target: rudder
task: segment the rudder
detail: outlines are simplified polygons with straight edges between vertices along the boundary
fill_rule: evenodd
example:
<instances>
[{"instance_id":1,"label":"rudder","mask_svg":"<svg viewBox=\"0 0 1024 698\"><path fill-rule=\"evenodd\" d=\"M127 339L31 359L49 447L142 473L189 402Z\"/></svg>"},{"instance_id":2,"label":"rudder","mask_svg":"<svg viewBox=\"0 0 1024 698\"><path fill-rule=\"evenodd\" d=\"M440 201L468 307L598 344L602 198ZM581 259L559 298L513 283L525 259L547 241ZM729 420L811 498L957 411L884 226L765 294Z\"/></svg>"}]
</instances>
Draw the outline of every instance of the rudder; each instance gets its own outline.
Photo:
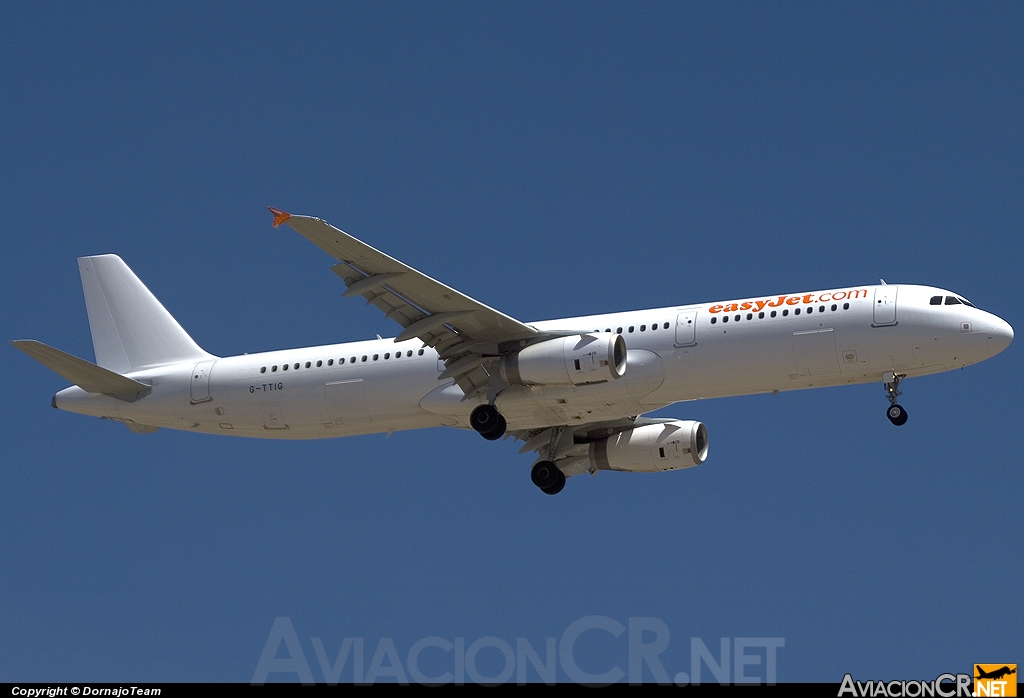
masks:
<instances>
[{"instance_id":1,"label":"rudder","mask_svg":"<svg viewBox=\"0 0 1024 698\"><path fill-rule=\"evenodd\" d=\"M200 348L123 261L117 255L100 255L78 258L97 365L122 374L141 368L171 363L214 358Z\"/></svg>"}]
</instances>

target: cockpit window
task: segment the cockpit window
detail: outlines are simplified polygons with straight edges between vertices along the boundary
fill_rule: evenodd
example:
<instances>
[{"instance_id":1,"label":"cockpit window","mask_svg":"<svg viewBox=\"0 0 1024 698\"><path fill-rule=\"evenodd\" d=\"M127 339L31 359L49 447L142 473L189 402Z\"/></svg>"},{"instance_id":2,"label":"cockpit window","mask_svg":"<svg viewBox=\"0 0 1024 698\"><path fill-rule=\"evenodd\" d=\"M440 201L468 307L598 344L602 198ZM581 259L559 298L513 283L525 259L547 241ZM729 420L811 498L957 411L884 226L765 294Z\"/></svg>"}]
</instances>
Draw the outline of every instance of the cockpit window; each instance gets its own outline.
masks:
<instances>
[{"instance_id":1,"label":"cockpit window","mask_svg":"<svg viewBox=\"0 0 1024 698\"><path fill-rule=\"evenodd\" d=\"M961 296L951 296L945 296L944 305L949 306L962 304L972 308L977 308L970 302ZM943 305L943 296L932 296L929 301L930 305Z\"/></svg>"}]
</instances>

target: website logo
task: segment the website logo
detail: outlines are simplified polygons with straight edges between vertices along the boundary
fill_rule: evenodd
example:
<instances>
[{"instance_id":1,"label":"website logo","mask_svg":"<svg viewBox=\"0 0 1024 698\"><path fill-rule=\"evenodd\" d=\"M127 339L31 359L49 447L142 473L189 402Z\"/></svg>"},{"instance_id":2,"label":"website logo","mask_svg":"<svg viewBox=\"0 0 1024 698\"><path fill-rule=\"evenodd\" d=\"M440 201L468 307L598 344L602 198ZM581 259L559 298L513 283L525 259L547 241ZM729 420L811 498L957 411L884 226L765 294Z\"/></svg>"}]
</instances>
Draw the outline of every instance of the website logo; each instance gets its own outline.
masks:
<instances>
[{"instance_id":1,"label":"website logo","mask_svg":"<svg viewBox=\"0 0 1024 698\"><path fill-rule=\"evenodd\" d=\"M974 696L980 697L997 696L1017 696L1017 664L974 664Z\"/></svg>"}]
</instances>

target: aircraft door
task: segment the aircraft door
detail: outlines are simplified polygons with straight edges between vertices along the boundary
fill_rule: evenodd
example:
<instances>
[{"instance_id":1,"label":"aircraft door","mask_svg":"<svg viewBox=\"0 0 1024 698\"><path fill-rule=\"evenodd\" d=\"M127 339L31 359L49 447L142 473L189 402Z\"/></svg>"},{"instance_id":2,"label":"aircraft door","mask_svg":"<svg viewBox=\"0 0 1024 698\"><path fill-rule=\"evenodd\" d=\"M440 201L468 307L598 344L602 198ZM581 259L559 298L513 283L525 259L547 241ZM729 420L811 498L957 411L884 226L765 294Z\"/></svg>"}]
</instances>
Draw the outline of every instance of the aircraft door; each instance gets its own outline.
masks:
<instances>
[{"instance_id":1,"label":"aircraft door","mask_svg":"<svg viewBox=\"0 0 1024 698\"><path fill-rule=\"evenodd\" d=\"M675 335L675 346L692 346L696 344L696 339L695 335L697 310L685 310L678 313L676 322Z\"/></svg>"},{"instance_id":2,"label":"aircraft door","mask_svg":"<svg viewBox=\"0 0 1024 698\"><path fill-rule=\"evenodd\" d=\"M808 375L812 377L830 376L840 373L834 336L836 335L831 327L816 330L793 332L793 349L797 372L802 375Z\"/></svg>"},{"instance_id":3,"label":"aircraft door","mask_svg":"<svg viewBox=\"0 0 1024 698\"><path fill-rule=\"evenodd\" d=\"M260 407L265 429L287 429L288 427L283 418L279 403L262 403Z\"/></svg>"},{"instance_id":4,"label":"aircraft door","mask_svg":"<svg viewBox=\"0 0 1024 698\"><path fill-rule=\"evenodd\" d=\"M883 285L875 288L874 302L873 307L873 327L897 325L896 308L898 285Z\"/></svg>"},{"instance_id":5,"label":"aircraft door","mask_svg":"<svg viewBox=\"0 0 1024 698\"><path fill-rule=\"evenodd\" d=\"M190 392L191 405L206 402L212 400L210 393L210 380L212 368L216 361L204 361L196 364L192 373Z\"/></svg>"},{"instance_id":6,"label":"aircraft door","mask_svg":"<svg viewBox=\"0 0 1024 698\"><path fill-rule=\"evenodd\" d=\"M366 423L371 421L365 397L364 383L360 378L351 380L333 381L325 384L324 393L327 410L332 423L336 425Z\"/></svg>"}]
</instances>

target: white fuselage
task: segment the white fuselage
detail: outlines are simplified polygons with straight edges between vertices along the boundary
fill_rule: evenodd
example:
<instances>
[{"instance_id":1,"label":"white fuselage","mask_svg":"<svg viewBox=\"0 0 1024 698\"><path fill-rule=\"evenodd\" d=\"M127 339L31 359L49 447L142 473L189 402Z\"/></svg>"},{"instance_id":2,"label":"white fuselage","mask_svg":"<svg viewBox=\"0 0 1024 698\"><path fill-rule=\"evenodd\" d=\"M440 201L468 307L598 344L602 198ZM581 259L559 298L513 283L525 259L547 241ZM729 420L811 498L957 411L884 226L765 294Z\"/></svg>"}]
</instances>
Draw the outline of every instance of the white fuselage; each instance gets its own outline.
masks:
<instances>
[{"instance_id":1,"label":"white fuselage","mask_svg":"<svg viewBox=\"0 0 1024 698\"><path fill-rule=\"evenodd\" d=\"M1007 323L994 315L961 303L933 305L931 299L957 297L948 291L924 286L883 285L609 314L531 323L540 330L622 333L629 353L625 375L614 381L564 387L513 384L497 395L495 404L512 430L592 423L635 416L679 401L881 381L886 371L913 377L950 370L985 360L1008 346L1014 333ZM147 368L129 373L130 378L152 385L150 393L132 403L70 387L54 396L54 407L124 421L129 424L266 438L323 438L447 425L467 428L470 411L485 399L464 400L461 390L450 381L437 379L443 368L435 352L416 339L400 343L385 339L277 351Z\"/></svg>"}]
</instances>

